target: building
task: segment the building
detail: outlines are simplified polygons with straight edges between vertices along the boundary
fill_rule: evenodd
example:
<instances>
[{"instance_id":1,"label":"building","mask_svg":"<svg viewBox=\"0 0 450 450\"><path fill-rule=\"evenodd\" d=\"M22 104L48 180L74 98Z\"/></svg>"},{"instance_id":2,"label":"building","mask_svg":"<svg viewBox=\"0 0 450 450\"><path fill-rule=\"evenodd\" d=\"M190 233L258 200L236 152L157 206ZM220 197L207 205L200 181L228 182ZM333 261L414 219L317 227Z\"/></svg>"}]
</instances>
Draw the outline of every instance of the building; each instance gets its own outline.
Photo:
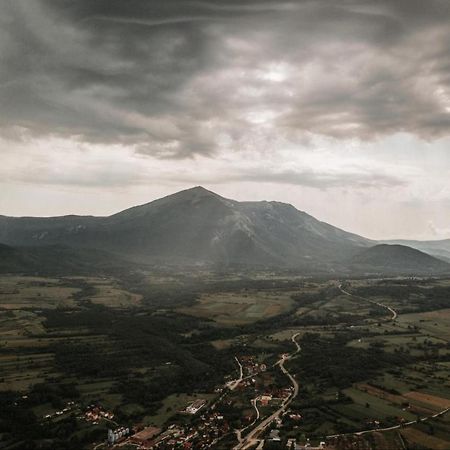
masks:
<instances>
[{"instance_id":1,"label":"building","mask_svg":"<svg viewBox=\"0 0 450 450\"><path fill-rule=\"evenodd\" d=\"M272 399L272 395L267 395L267 394L265 395L261 395L259 400L260 400L262 406L267 406Z\"/></svg>"},{"instance_id":2,"label":"building","mask_svg":"<svg viewBox=\"0 0 450 450\"><path fill-rule=\"evenodd\" d=\"M275 429L271 431L269 436L269 440L273 442L279 442L281 441L280 432L279 430Z\"/></svg>"},{"instance_id":3,"label":"building","mask_svg":"<svg viewBox=\"0 0 450 450\"><path fill-rule=\"evenodd\" d=\"M114 430L108 429L108 443L109 445L113 445L126 437L129 433L129 429L124 427L122 427Z\"/></svg>"},{"instance_id":4,"label":"building","mask_svg":"<svg viewBox=\"0 0 450 450\"><path fill-rule=\"evenodd\" d=\"M153 445L155 437L163 431L160 428L149 426L131 436L130 441L135 444L139 445L145 448L145 447L149 448Z\"/></svg>"},{"instance_id":5,"label":"building","mask_svg":"<svg viewBox=\"0 0 450 450\"><path fill-rule=\"evenodd\" d=\"M202 399L197 399L199 400L196 400L187 407L186 408L186 413L194 415L195 414L206 404L206 400Z\"/></svg>"}]
</instances>

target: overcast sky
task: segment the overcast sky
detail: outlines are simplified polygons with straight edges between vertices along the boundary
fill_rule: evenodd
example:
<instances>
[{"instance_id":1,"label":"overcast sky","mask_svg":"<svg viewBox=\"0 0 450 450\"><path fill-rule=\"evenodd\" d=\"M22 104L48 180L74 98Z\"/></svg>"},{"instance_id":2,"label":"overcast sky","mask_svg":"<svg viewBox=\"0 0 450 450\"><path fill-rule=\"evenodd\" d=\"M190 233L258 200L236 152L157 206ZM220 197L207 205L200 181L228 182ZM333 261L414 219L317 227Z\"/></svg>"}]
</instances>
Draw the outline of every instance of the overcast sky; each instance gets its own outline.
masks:
<instances>
[{"instance_id":1,"label":"overcast sky","mask_svg":"<svg viewBox=\"0 0 450 450\"><path fill-rule=\"evenodd\" d=\"M178 0L1 0L0 11L0 215L108 214L199 184L224 196L241 200L276 200L290 203L324 221L371 238L408 238L431 239L450 238L450 1L422 0L208 0L200 1Z\"/></svg>"}]
</instances>

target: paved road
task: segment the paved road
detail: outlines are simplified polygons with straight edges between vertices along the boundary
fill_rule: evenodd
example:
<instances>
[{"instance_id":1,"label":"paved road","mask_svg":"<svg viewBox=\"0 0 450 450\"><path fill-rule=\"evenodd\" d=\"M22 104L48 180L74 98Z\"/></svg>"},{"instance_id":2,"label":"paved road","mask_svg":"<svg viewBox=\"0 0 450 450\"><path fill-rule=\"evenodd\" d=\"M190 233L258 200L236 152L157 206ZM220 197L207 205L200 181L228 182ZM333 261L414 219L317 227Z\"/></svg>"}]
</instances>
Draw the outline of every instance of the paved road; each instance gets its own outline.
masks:
<instances>
[{"instance_id":1,"label":"paved road","mask_svg":"<svg viewBox=\"0 0 450 450\"><path fill-rule=\"evenodd\" d=\"M256 417L254 423L260 419L260 412L257 405L257 399L253 399L252 402L252 404L254 408L256 413Z\"/></svg>"},{"instance_id":2,"label":"paved road","mask_svg":"<svg viewBox=\"0 0 450 450\"><path fill-rule=\"evenodd\" d=\"M265 440L256 438L263 430L265 430L272 421L277 419L287 408L292 401L298 394L299 386L295 379L284 366L285 362L301 350L301 348L295 338L300 334L296 332L291 339L297 348L295 352L289 355L283 355L281 359L275 364L279 366L282 371L290 380L294 388L293 392L288 398L284 400L280 408L270 416L264 420L247 435L243 440L239 433L239 444L234 447L233 450L243 450L255 445L259 444L258 448L262 448ZM384 428L360 430L356 432L331 435L325 436L328 439L352 435L362 435L375 432L382 432L394 430L410 426L419 422L423 422L443 415L450 411L450 407L427 417L417 420L410 421L402 424ZM382 303L378 302L362 297L356 296L343 289L341 284L339 286L340 291L346 295L359 298L367 302L371 303L388 310L391 316L388 320L393 321L397 319L398 315L397 311L391 307ZM243 428L240 432L244 430Z\"/></svg>"},{"instance_id":3,"label":"paved road","mask_svg":"<svg viewBox=\"0 0 450 450\"><path fill-rule=\"evenodd\" d=\"M235 355L235 360L236 360L239 367L240 374L238 379L230 381L227 383L226 384L226 388L227 386L230 390L234 390L243 380L244 379L243 374L243 367L242 365L236 356Z\"/></svg>"},{"instance_id":4,"label":"paved road","mask_svg":"<svg viewBox=\"0 0 450 450\"><path fill-rule=\"evenodd\" d=\"M302 349L296 340L296 338L300 334L296 332L291 338L297 349L292 353L288 355L284 354L276 364L280 367L281 371L289 378L293 386L293 392L285 399L283 401L279 409L265 419L259 424L244 438L232 449L234 450L242 450L261 442L261 440L256 437L263 431L275 420L283 413L284 413L289 405L298 394L299 388L298 382L295 379L285 367L284 364Z\"/></svg>"},{"instance_id":5,"label":"paved road","mask_svg":"<svg viewBox=\"0 0 450 450\"><path fill-rule=\"evenodd\" d=\"M243 442L242 434L245 430L253 426L260 418L260 413L259 409L257 405L257 401L259 397L257 397L253 399L252 398L251 403L252 405L255 410L255 419L249 424L243 428L235 430L236 435L239 443Z\"/></svg>"},{"instance_id":6,"label":"paved road","mask_svg":"<svg viewBox=\"0 0 450 450\"><path fill-rule=\"evenodd\" d=\"M362 430L357 432L346 433L340 434L330 435L326 436L327 439L353 435L362 435L375 432L381 432L394 430L406 427L420 422L424 422L430 419L438 417L443 415L450 411L450 408L447 408L433 415L420 419L407 422L402 424L384 428ZM381 303L362 297L354 295L344 290L340 284L339 286L340 291L347 295L359 298L370 303L375 304L388 310L391 315L390 320L393 321L398 317L398 314L393 308Z\"/></svg>"},{"instance_id":7,"label":"paved road","mask_svg":"<svg viewBox=\"0 0 450 450\"><path fill-rule=\"evenodd\" d=\"M389 427L373 429L362 430L357 432L346 433L326 436L326 438L334 438L352 435L362 435L375 432L382 432L394 430L407 427L420 422L426 422L427 420L439 417L447 413L450 409L450 408L447 408L433 415L423 418L403 423L404 424Z\"/></svg>"},{"instance_id":8,"label":"paved road","mask_svg":"<svg viewBox=\"0 0 450 450\"><path fill-rule=\"evenodd\" d=\"M339 287L340 291L346 295L353 297L359 298L369 303L376 305L385 309L388 310L391 315L390 320L393 321L398 317L398 313L391 307L382 303L378 302L359 296L352 294L342 288L342 285L339 285Z\"/></svg>"}]
</instances>

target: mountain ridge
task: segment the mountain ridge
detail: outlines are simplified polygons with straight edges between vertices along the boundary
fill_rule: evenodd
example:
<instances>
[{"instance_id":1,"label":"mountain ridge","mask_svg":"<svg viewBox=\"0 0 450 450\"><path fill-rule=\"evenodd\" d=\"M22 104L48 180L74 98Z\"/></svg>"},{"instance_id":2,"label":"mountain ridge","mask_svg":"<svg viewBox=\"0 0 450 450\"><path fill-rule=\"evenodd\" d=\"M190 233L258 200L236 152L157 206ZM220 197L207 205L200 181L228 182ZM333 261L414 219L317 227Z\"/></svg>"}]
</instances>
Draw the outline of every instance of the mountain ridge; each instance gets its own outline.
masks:
<instances>
[{"instance_id":1,"label":"mountain ridge","mask_svg":"<svg viewBox=\"0 0 450 450\"><path fill-rule=\"evenodd\" d=\"M409 273L413 274L418 272L425 273L443 273L449 270L449 264L417 249L407 246L396 244L378 244L363 250L352 258L351 264L357 265L358 270L362 270L377 271L381 273Z\"/></svg>"},{"instance_id":2,"label":"mountain ridge","mask_svg":"<svg viewBox=\"0 0 450 450\"><path fill-rule=\"evenodd\" d=\"M450 238L448 239L426 240L421 241L417 240L400 239L390 240L386 240L380 241L380 243L393 244L405 245L416 249L426 253L431 254L436 257L443 259L448 262L450 262Z\"/></svg>"},{"instance_id":3,"label":"mountain ridge","mask_svg":"<svg viewBox=\"0 0 450 450\"><path fill-rule=\"evenodd\" d=\"M83 216L71 215L55 217L14 217L0 216L0 242L8 245L26 247L59 245L77 248L90 248L113 254L135 263L191 265L218 264L224 266L242 265L256 267L288 267L312 271L345 271L345 265L364 249L375 246L377 242L343 230L321 221L287 203L272 201L245 201L241 202L223 197L200 186L196 186L141 205L134 206L109 216Z\"/></svg>"},{"instance_id":4,"label":"mountain ridge","mask_svg":"<svg viewBox=\"0 0 450 450\"><path fill-rule=\"evenodd\" d=\"M226 198L198 186L144 204L135 206L106 217L68 215L52 218L38 218L24 217L20 218L0 217L0 241L6 244L27 246L59 244L86 247L92 247L126 256L134 260L145 262L211 263L298 266L309 265L312 261L322 264L324 260L334 261L353 253L357 247L369 245L371 241L357 235L341 230L315 218L289 204L280 202L240 202Z\"/></svg>"}]
</instances>

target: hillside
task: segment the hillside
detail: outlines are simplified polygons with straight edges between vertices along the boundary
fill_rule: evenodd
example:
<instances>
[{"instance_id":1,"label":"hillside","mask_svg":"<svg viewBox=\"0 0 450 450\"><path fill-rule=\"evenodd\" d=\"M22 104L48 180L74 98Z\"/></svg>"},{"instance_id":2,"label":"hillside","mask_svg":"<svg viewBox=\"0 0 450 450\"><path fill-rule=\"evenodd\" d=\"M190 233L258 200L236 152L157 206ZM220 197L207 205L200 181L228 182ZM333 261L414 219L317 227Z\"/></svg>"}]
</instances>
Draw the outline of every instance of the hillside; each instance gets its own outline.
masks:
<instances>
[{"instance_id":1,"label":"hillside","mask_svg":"<svg viewBox=\"0 0 450 450\"><path fill-rule=\"evenodd\" d=\"M350 256L362 247L370 245L371 241L339 229L320 221L288 204L276 202L242 202L226 199L201 187L196 187L163 198L144 205L134 207L108 217L74 216L47 218L22 218L0 217L0 242L10 245L32 246L53 245L94 248L114 253L134 261L149 263L197 264L210 263L267 266L324 267Z\"/></svg>"},{"instance_id":2,"label":"hillside","mask_svg":"<svg viewBox=\"0 0 450 450\"><path fill-rule=\"evenodd\" d=\"M445 261L450 262L450 239L445 239L443 240L429 240L425 241L409 240L393 240L383 241L382 243L390 244L394 244L405 245L416 249L434 256L440 259L447 260Z\"/></svg>"},{"instance_id":3,"label":"hillside","mask_svg":"<svg viewBox=\"0 0 450 450\"><path fill-rule=\"evenodd\" d=\"M100 250L75 248L67 247L59 245L54 245L34 247L13 247L6 245L0 244L0 273L16 273L57 274L90 274L111 273L119 270L123 271L134 266L128 262L125 262L116 256Z\"/></svg>"},{"instance_id":4,"label":"hillside","mask_svg":"<svg viewBox=\"0 0 450 450\"><path fill-rule=\"evenodd\" d=\"M9 266L24 267L42 266L40 260L50 269L62 261L66 268L101 267L111 265L126 265L125 260L137 263L165 265L204 265L291 268L308 271L342 272L346 271L396 273L431 273L444 271L449 267L444 262L418 250L402 245L374 245L375 242L347 232L320 221L288 204L277 202L240 202L224 198L201 187L195 187L139 206L133 207L108 217L70 216L43 218L22 217L18 218L0 216L0 242L19 249L3 248L4 260L7 256Z\"/></svg>"},{"instance_id":5,"label":"hillside","mask_svg":"<svg viewBox=\"0 0 450 450\"><path fill-rule=\"evenodd\" d=\"M397 245L380 244L364 250L352 257L350 261L350 266L353 271L361 271L386 273L417 274L450 272L450 264L436 258L425 253L407 246Z\"/></svg>"}]
</instances>

